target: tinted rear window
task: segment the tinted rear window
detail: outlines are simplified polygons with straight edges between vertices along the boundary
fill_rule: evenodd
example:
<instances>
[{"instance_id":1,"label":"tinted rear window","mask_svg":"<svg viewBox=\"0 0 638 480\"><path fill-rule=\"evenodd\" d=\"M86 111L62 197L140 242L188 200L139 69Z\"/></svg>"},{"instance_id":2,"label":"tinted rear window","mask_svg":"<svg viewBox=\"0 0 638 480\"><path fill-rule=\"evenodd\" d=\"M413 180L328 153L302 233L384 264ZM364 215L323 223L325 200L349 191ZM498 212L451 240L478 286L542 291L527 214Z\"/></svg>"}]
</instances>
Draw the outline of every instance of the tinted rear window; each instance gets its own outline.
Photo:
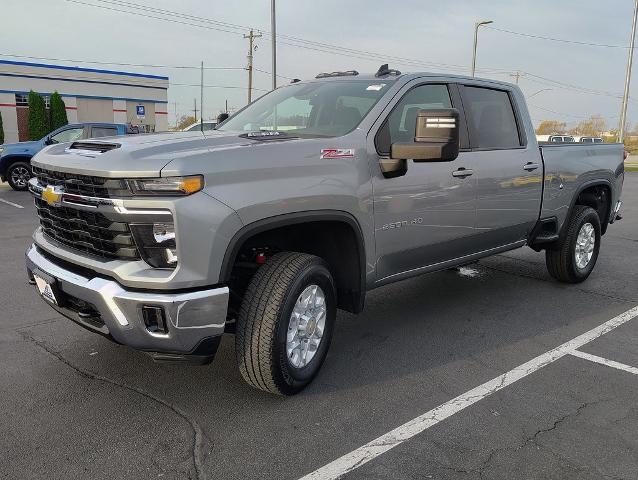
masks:
<instances>
[{"instance_id":1,"label":"tinted rear window","mask_svg":"<svg viewBox=\"0 0 638 480\"><path fill-rule=\"evenodd\" d=\"M106 127L93 127L91 132L92 138L98 138L103 137L116 136L117 134L117 130L116 128Z\"/></svg>"},{"instance_id":2,"label":"tinted rear window","mask_svg":"<svg viewBox=\"0 0 638 480\"><path fill-rule=\"evenodd\" d=\"M507 92L485 88L465 86L464 91L464 106L470 124L472 128L472 147L485 149L514 148L521 145L515 117L509 96Z\"/></svg>"}]
</instances>

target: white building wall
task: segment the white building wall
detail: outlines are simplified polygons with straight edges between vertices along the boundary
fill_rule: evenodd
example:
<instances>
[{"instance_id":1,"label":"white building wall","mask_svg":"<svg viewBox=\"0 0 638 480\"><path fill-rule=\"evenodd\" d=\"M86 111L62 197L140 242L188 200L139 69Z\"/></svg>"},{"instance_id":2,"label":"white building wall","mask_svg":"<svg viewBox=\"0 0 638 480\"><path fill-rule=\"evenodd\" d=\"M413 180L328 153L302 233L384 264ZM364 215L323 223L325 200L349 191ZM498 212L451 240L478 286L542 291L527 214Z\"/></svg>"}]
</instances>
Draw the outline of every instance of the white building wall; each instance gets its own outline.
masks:
<instances>
[{"instance_id":1,"label":"white building wall","mask_svg":"<svg viewBox=\"0 0 638 480\"><path fill-rule=\"evenodd\" d=\"M67 118L69 123L78 123L78 116L77 101L76 97L62 97L66 107Z\"/></svg>"},{"instance_id":2,"label":"white building wall","mask_svg":"<svg viewBox=\"0 0 638 480\"><path fill-rule=\"evenodd\" d=\"M2 115L4 136L5 138L5 143L12 143L18 141L18 130L17 115L15 103L15 95L12 93L0 93L0 114Z\"/></svg>"},{"instance_id":3,"label":"white building wall","mask_svg":"<svg viewBox=\"0 0 638 480\"><path fill-rule=\"evenodd\" d=\"M127 123L127 102L124 100L113 100L113 114L114 120L113 118L114 123L119 123L123 124Z\"/></svg>"},{"instance_id":4,"label":"white building wall","mask_svg":"<svg viewBox=\"0 0 638 480\"><path fill-rule=\"evenodd\" d=\"M155 105L155 132L163 132L168 131L168 117L167 104L157 103Z\"/></svg>"}]
</instances>

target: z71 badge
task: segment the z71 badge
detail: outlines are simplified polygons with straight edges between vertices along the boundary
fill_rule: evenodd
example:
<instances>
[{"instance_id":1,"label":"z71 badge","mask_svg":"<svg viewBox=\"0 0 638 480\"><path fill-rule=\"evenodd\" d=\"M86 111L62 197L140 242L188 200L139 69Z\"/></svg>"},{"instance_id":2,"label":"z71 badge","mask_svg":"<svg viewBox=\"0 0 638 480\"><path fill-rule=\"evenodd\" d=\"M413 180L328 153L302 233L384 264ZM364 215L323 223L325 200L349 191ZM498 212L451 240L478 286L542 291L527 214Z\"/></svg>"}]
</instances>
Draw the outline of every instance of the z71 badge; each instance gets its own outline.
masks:
<instances>
[{"instance_id":1,"label":"z71 badge","mask_svg":"<svg viewBox=\"0 0 638 480\"><path fill-rule=\"evenodd\" d=\"M320 159L328 159L349 158L353 158L355 154L355 150L352 148L327 148L325 149L321 149Z\"/></svg>"}]
</instances>

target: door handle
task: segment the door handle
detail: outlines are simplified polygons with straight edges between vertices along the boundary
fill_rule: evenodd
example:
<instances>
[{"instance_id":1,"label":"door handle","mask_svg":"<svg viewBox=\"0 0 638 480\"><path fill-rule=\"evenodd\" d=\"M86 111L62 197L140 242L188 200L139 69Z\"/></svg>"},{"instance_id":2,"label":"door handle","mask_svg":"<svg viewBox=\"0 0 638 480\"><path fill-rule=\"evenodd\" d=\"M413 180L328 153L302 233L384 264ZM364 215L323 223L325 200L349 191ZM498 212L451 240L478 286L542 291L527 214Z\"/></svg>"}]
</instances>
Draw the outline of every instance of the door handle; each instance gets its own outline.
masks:
<instances>
[{"instance_id":1,"label":"door handle","mask_svg":"<svg viewBox=\"0 0 638 480\"><path fill-rule=\"evenodd\" d=\"M464 168L464 167L459 168L459 169L452 172L452 176L455 177L460 178L464 178L473 175L473 170Z\"/></svg>"},{"instance_id":2,"label":"door handle","mask_svg":"<svg viewBox=\"0 0 638 480\"><path fill-rule=\"evenodd\" d=\"M529 162L523 166L523 169L527 171L532 171L537 169L541 166L537 163Z\"/></svg>"}]
</instances>

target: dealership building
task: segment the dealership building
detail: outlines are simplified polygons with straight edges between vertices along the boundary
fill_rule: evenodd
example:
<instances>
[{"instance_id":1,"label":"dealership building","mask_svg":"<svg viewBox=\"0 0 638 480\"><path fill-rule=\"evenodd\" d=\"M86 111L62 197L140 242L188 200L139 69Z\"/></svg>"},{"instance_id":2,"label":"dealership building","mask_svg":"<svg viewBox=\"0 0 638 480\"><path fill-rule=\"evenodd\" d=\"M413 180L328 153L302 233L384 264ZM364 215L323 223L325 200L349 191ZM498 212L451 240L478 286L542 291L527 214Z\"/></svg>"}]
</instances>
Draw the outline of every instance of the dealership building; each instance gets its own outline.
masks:
<instances>
[{"instance_id":1,"label":"dealership building","mask_svg":"<svg viewBox=\"0 0 638 480\"><path fill-rule=\"evenodd\" d=\"M47 107L49 96L56 91L60 94L65 104L69 123L84 122L103 122L128 124L139 127L145 132L164 131L168 130L167 109L167 101L168 77L136 73L78 67L5 60L0 60L0 106L6 143L28 140L27 126L28 112L27 96L31 89L44 97Z\"/></svg>"}]
</instances>

